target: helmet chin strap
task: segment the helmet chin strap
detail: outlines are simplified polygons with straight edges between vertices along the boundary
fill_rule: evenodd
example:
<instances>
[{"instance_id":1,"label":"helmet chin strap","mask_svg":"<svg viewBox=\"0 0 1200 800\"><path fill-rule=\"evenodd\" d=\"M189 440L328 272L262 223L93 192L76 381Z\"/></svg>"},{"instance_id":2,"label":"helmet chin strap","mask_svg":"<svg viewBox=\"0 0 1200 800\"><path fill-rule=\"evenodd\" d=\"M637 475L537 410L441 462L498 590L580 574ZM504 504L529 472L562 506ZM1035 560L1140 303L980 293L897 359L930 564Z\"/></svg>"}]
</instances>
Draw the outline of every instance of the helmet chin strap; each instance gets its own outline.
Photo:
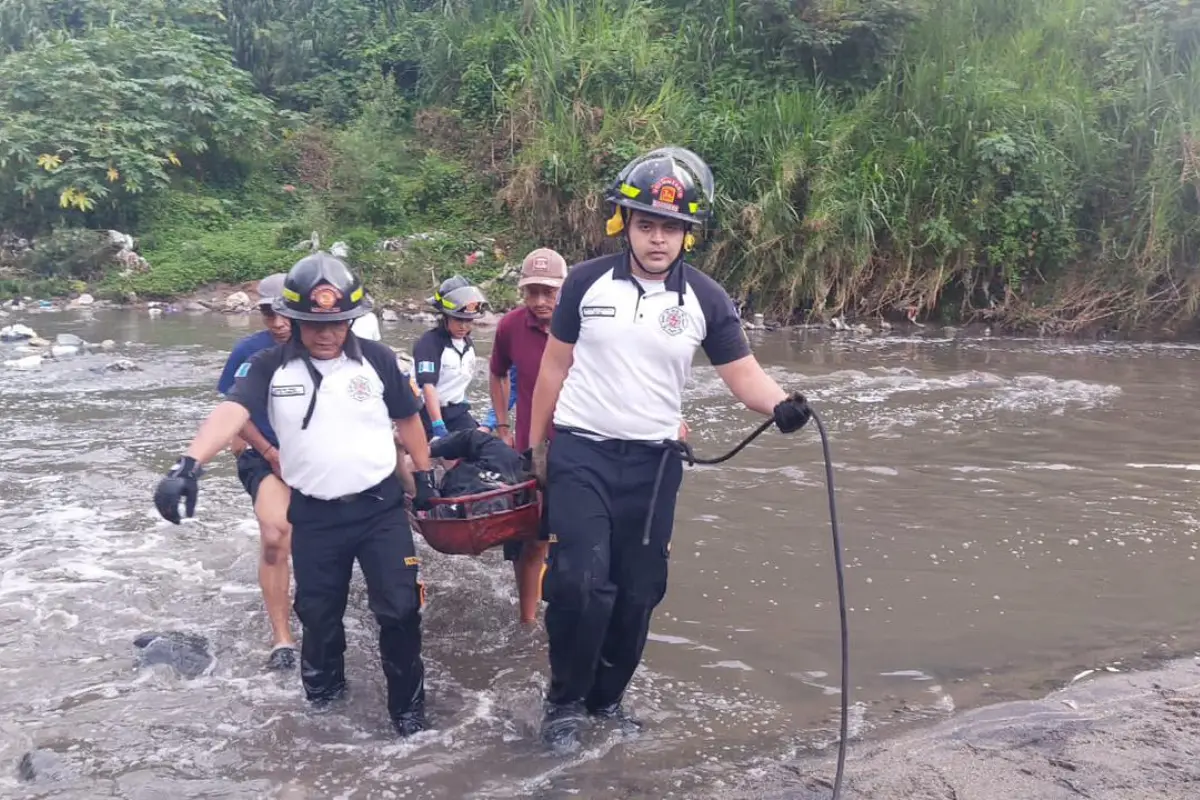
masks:
<instances>
[{"instance_id":1,"label":"helmet chin strap","mask_svg":"<svg viewBox=\"0 0 1200 800\"><path fill-rule=\"evenodd\" d=\"M668 266L660 270L654 270L646 266L637 256L630 240L628 224L628 212L623 211L624 222L623 231L626 248L630 258L639 269L648 274L654 276L667 275L684 260L685 250L681 245L679 253ZM690 232L692 226L688 225L685 229L685 235Z\"/></svg>"},{"instance_id":2,"label":"helmet chin strap","mask_svg":"<svg viewBox=\"0 0 1200 800\"><path fill-rule=\"evenodd\" d=\"M624 231L624 237L629 258L639 269L648 274L656 277L668 275L683 263L685 255L685 249L681 246L678 254L667 267L660 270L654 270L647 267L637 256L630 241L628 228L626 224ZM679 293L679 303L682 307L684 301L682 289ZM691 225L685 227L685 236L691 229Z\"/></svg>"},{"instance_id":3,"label":"helmet chin strap","mask_svg":"<svg viewBox=\"0 0 1200 800\"><path fill-rule=\"evenodd\" d=\"M650 275L657 276L668 274L683 261L683 251L681 247L680 253L668 266L660 270L653 270L646 266L636 255L628 239L626 239L628 252L631 259L638 267L642 271Z\"/></svg>"}]
</instances>

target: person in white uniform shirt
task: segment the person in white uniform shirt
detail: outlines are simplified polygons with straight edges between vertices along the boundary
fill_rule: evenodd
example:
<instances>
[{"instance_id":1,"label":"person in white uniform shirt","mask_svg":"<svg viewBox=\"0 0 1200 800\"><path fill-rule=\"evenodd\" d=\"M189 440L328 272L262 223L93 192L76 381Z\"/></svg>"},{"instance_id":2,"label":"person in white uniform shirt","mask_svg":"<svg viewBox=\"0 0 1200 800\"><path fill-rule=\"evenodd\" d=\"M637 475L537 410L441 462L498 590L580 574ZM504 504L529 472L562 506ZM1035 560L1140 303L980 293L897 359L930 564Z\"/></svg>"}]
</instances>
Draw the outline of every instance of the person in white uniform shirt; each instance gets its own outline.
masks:
<instances>
[{"instance_id":1,"label":"person in white uniform shirt","mask_svg":"<svg viewBox=\"0 0 1200 800\"><path fill-rule=\"evenodd\" d=\"M751 352L734 305L721 285L684 261L694 226L705 224L713 199L712 172L694 152L666 147L634 160L619 174L606 195L614 210L608 226L609 235L625 234L625 251L580 263L571 269L560 290L532 401L529 438L534 471L549 495L548 522L552 543L544 590L551 671L541 737L556 751L579 748L579 728L586 717L614 720L629 729L639 726L622 707L623 696L641 660L653 611L665 596L676 499L682 478L679 437L682 396L697 349L701 349L734 395L750 409L772 418L783 433L799 430L812 415L802 394L785 392L763 370Z\"/></svg>"},{"instance_id":2,"label":"person in white uniform shirt","mask_svg":"<svg viewBox=\"0 0 1200 800\"><path fill-rule=\"evenodd\" d=\"M474 320L484 315L487 301L482 292L462 276L455 276L443 282L429 302L440 316L436 326L423 334L413 346L416 381L425 399L425 408L421 413L429 439L441 437L453 432L480 428L479 423L472 417L466 395L474 376L477 360L475 349L470 335Z\"/></svg>"},{"instance_id":3,"label":"person in white uniform shirt","mask_svg":"<svg viewBox=\"0 0 1200 800\"><path fill-rule=\"evenodd\" d=\"M404 737L425 729L424 667L421 655L421 610L423 599L412 533L403 509L404 493L397 475L393 428L416 467L414 508L428 510L437 494L417 400L392 351L381 343L363 340L350 332L350 322L369 310L360 281L340 260L320 251L299 261L288 274L275 311L293 321L290 341L256 353L223 402L208 417L181 458L160 483L154 497L159 513L170 522L180 523L179 502L185 500L187 516L194 515L201 466L221 451L252 415L266 414L277 435L282 480L293 489L287 517L292 526L292 554L296 588L294 608L302 624L301 679L309 702L326 705L345 692L343 621L354 559L358 560L368 588L369 606L379 624L379 645L387 689L388 713L397 733Z\"/></svg>"},{"instance_id":4,"label":"person in white uniform shirt","mask_svg":"<svg viewBox=\"0 0 1200 800\"><path fill-rule=\"evenodd\" d=\"M351 324L351 331L360 339L375 341L381 341L382 335L379 320L376 314L372 311L369 311L362 316L354 320ZM373 300L368 293L365 297L367 303L373 305Z\"/></svg>"}]
</instances>

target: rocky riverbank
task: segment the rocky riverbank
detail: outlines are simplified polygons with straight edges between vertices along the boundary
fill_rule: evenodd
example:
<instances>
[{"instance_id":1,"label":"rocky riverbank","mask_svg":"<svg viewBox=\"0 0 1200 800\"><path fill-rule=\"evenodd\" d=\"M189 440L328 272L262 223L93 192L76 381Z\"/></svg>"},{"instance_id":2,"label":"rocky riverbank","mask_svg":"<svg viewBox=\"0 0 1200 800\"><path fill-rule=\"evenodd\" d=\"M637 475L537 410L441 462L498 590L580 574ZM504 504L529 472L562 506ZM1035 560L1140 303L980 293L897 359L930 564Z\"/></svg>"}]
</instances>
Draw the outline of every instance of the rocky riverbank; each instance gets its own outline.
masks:
<instances>
[{"instance_id":1,"label":"rocky riverbank","mask_svg":"<svg viewBox=\"0 0 1200 800\"><path fill-rule=\"evenodd\" d=\"M194 293L168 301L145 301L132 294L122 301L98 299L87 293L60 298L41 299L28 296L13 299L0 305L0 320L26 319L26 315L34 315L66 311L112 309L143 311L152 317L178 313L199 314L246 314L256 310L258 298L256 291L257 281L251 281L244 284L219 284L204 288ZM402 319L433 323L435 316L425 308L421 298L375 298L375 310L384 322L396 322ZM480 325L494 325L507 308L494 309L476 322Z\"/></svg>"}]
</instances>

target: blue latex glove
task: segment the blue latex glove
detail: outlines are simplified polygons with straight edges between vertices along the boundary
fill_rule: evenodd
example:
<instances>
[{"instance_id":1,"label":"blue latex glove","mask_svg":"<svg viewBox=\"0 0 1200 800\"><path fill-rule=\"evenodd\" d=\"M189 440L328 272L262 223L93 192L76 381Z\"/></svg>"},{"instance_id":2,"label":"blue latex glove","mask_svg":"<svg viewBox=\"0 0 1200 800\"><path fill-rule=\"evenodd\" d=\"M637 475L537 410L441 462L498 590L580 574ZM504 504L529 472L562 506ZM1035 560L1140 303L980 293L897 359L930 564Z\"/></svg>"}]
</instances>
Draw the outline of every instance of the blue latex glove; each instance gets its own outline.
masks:
<instances>
[{"instance_id":1,"label":"blue latex glove","mask_svg":"<svg viewBox=\"0 0 1200 800\"><path fill-rule=\"evenodd\" d=\"M446 436L448 434L448 430L443 420L437 420L432 423L432 429L434 438L438 438Z\"/></svg>"}]
</instances>

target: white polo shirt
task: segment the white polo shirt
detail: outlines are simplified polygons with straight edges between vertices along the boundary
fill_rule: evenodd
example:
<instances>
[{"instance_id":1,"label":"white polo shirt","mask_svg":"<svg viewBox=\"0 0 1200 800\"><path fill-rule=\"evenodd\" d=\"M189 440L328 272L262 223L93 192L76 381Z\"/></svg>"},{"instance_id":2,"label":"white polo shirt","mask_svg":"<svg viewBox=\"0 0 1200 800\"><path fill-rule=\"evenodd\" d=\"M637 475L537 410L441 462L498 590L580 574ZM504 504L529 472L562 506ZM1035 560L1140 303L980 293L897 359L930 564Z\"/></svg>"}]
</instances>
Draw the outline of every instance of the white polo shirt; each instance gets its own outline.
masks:
<instances>
[{"instance_id":1,"label":"white polo shirt","mask_svg":"<svg viewBox=\"0 0 1200 800\"><path fill-rule=\"evenodd\" d=\"M441 405L446 406L465 402L468 388L473 379L477 363L477 357L471 338L453 339L446 328L440 325L423 334L414 345L413 352L416 379L419 387L434 384Z\"/></svg>"},{"instance_id":2,"label":"white polo shirt","mask_svg":"<svg viewBox=\"0 0 1200 800\"><path fill-rule=\"evenodd\" d=\"M727 292L709 276L682 262L662 281L643 280L632 275L626 252L584 262L571 269L562 288L550 330L558 340L574 345L574 360L565 380L554 414L554 425L590 432L604 439L654 441L676 438L682 417L682 392L689 378L696 348L702 348L714 367L748 356L751 352L738 315Z\"/></svg>"},{"instance_id":3,"label":"white polo shirt","mask_svg":"<svg viewBox=\"0 0 1200 800\"><path fill-rule=\"evenodd\" d=\"M283 481L302 494L326 500L360 492L379 484L396 469L396 456L391 421L408 418L420 410L409 379L400 371L395 354L387 346L348 335L343 353L333 360L308 359L320 380L315 379L298 344L291 342L258 352L240 373L228 399L240 403L254 414L265 409L278 438L280 463ZM311 420L303 424L311 408Z\"/></svg>"}]
</instances>

